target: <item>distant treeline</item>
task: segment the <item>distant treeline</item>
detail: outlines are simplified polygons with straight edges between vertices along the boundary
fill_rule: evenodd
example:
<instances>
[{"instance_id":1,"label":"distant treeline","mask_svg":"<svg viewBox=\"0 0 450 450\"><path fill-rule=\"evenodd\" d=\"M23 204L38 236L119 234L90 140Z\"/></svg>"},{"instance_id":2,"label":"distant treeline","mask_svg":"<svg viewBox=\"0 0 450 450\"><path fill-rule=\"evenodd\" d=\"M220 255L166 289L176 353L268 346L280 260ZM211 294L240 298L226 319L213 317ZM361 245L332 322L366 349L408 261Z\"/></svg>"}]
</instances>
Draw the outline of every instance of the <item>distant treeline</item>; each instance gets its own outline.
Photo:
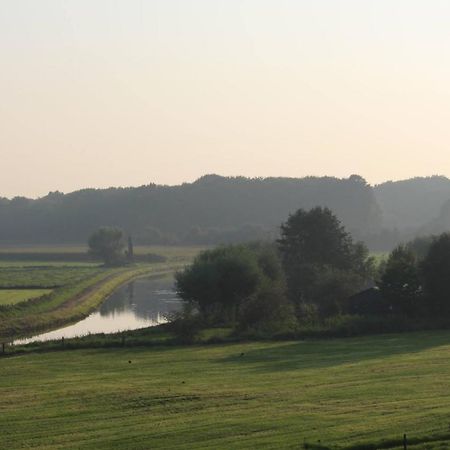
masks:
<instances>
[{"instance_id":1,"label":"distant treeline","mask_svg":"<svg viewBox=\"0 0 450 450\"><path fill-rule=\"evenodd\" d=\"M12 199L0 198L0 244L77 243L85 242L91 232L103 225L116 226L131 234L137 244L211 244L244 242L250 239L271 239L278 234L280 224L287 215L301 208L329 207L357 239L363 239L373 250L386 250L419 234L438 233L450 228L450 180L443 177L422 178L370 187L362 177L354 175L347 179L327 177L287 178L263 178L226 177L207 175L194 182L175 186L150 185L133 188L86 189L67 194L54 192L35 200L19 197Z\"/></svg>"}]
</instances>

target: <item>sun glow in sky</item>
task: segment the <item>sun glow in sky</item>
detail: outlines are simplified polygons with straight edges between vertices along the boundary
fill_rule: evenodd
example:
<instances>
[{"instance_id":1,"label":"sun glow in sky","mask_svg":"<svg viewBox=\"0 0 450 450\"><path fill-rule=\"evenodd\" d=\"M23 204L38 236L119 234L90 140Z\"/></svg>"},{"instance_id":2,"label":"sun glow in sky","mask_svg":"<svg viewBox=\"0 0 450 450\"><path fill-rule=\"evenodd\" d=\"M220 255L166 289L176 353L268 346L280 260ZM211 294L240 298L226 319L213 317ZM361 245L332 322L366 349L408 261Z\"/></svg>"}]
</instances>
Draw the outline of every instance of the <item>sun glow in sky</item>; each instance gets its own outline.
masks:
<instances>
[{"instance_id":1,"label":"sun glow in sky","mask_svg":"<svg viewBox=\"0 0 450 450\"><path fill-rule=\"evenodd\" d=\"M0 147L2 166L0 197L17 195L38 196L57 189L66 192L83 187L138 185L152 183L177 184L210 173L253 176L279 176L332 175L344 177L357 172L373 183L419 175L450 174L450 4L449 0L131 0L0 0Z\"/></svg>"}]
</instances>

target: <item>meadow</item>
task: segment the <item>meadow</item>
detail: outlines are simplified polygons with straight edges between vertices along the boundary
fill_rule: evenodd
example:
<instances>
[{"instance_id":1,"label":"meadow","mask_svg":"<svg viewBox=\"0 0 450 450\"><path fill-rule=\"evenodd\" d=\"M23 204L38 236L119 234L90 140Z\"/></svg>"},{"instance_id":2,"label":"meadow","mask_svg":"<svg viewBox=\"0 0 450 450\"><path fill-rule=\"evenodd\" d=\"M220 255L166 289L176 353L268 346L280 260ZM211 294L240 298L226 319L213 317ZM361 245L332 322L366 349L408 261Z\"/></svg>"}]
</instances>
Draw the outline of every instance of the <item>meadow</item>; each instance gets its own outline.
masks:
<instances>
[{"instance_id":1,"label":"meadow","mask_svg":"<svg viewBox=\"0 0 450 450\"><path fill-rule=\"evenodd\" d=\"M412 448L448 448L450 413L450 331L316 341L235 343L218 345L174 346L73 350L28 354L0 359L0 378L2 382L0 448L83 449L264 449L295 449L311 447L367 449L399 447L404 433L408 435Z\"/></svg>"},{"instance_id":2,"label":"meadow","mask_svg":"<svg viewBox=\"0 0 450 450\"><path fill-rule=\"evenodd\" d=\"M39 260L39 255L43 256L51 254L57 254L62 255L62 260L67 255L86 255L87 249L87 245L77 244L69 245L65 244L59 245L56 244L52 245L12 245L8 246L4 245L0 245L0 260L5 259L11 259L11 255L34 255L33 259ZM134 245L134 251L135 255L156 254L163 255L171 259L178 258L192 257L207 246L194 245L188 246L173 246L151 245Z\"/></svg>"},{"instance_id":3,"label":"meadow","mask_svg":"<svg viewBox=\"0 0 450 450\"><path fill-rule=\"evenodd\" d=\"M43 297L41 296L49 294L53 291L50 289L2 289L0 292L0 305L15 305L15 304L36 298Z\"/></svg>"},{"instance_id":4,"label":"meadow","mask_svg":"<svg viewBox=\"0 0 450 450\"><path fill-rule=\"evenodd\" d=\"M0 266L0 288L17 288L22 289L27 287L36 288L50 288L59 287L78 282L99 272L99 265L77 265L75 266L62 264L60 265L48 265L34 264L30 264L23 266L9 265L5 264Z\"/></svg>"},{"instance_id":5,"label":"meadow","mask_svg":"<svg viewBox=\"0 0 450 450\"><path fill-rule=\"evenodd\" d=\"M25 301L43 296L52 292L51 289L0 289L0 305L13 305Z\"/></svg>"}]
</instances>

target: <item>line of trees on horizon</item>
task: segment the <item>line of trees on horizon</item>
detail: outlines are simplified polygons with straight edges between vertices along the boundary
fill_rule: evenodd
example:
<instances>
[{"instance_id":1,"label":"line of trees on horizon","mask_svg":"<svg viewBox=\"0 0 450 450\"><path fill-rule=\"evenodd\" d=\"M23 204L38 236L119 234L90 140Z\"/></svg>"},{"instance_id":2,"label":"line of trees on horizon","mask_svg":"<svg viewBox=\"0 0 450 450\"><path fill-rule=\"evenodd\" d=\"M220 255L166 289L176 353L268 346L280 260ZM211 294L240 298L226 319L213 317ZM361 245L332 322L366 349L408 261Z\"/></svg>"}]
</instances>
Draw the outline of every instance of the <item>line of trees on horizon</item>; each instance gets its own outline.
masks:
<instances>
[{"instance_id":1,"label":"line of trees on horizon","mask_svg":"<svg viewBox=\"0 0 450 450\"><path fill-rule=\"evenodd\" d=\"M435 177L370 186L363 177L356 175L341 179L333 177L271 178L223 177L209 174L194 182L176 186L164 186L152 185L130 188L84 189L67 194L52 192L42 198L30 199L19 197L10 200L0 197L0 238L2 243L9 244L19 243L23 244L82 243L90 233L105 224L120 228L133 235L135 243L141 245L211 245L246 242L252 239L276 239L279 224L292 212L300 208L307 210L317 205L330 208L357 240L363 240L371 250L391 250L398 243L425 233L437 233L450 224L450 179Z\"/></svg>"}]
</instances>

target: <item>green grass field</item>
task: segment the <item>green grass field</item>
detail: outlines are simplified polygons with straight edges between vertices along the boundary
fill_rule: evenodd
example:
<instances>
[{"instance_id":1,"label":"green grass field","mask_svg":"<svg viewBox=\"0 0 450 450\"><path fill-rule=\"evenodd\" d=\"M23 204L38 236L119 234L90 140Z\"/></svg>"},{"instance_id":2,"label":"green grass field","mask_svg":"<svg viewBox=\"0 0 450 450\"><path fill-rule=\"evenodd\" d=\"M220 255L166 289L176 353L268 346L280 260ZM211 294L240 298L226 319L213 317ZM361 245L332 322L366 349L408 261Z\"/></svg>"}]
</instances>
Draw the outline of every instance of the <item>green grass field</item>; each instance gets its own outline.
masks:
<instances>
[{"instance_id":1,"label":"green grass field","mask_svg":"<svg viewBox=\"0 0 450 450\"><path fill-rule=\"evenodd\" d=\"M10 290L6 289L4 290L0 290L0 305L12 305L31 299L40 297L53 291L49 289L20 289Z\"/></svg>"},{"instance_id":2,"label":"green grass field","mask_svg":"<svg viewBox=\"0 0 450 450\"><path fill-rule=\"evenodd\" d=\"M44 288L58 286L64 286L73 283L79 282L100 272L101 270L98 265L94 266L78 265L74 266L70 265L61 265L57 266L53 265L29 265L25 266L5 265L0 265L0 287L4 288L17 287L27 287L31 286L34 288Z\"/></svg>"},{"instance_id":3,"label":"green grass field","mask_svg":"<svg viewBox=\"0 0 450 450\"><path fill-rule=\"evenodd\" d=\"M38 259L39 255L36 255L33 260L27 261L22 261L0 260L0 270L4 268L28 268L43 267L52 268L71 267L78 268L76 267L89 268L98 267L100 263L96 262L88 262L66 261L41 261Z\"/></svg>"},{"instance_id":4,"label":"green grass field","mask_svg":"<svg viewBox=\"0 0 450 450\"><path fill-rule=\"evenodd\" d=\"M326 341L254 343L181 347L131 348L65 351L21 355L0 360L2 431L0 435L0 448L83 449L302 449L305 442L335 448L371 443L377 449L388 439L401 440L404 432L418 443L414 448L448 448L446 442L450 421L450 332L433 332Z\"/></svg>"}]
</instances>

